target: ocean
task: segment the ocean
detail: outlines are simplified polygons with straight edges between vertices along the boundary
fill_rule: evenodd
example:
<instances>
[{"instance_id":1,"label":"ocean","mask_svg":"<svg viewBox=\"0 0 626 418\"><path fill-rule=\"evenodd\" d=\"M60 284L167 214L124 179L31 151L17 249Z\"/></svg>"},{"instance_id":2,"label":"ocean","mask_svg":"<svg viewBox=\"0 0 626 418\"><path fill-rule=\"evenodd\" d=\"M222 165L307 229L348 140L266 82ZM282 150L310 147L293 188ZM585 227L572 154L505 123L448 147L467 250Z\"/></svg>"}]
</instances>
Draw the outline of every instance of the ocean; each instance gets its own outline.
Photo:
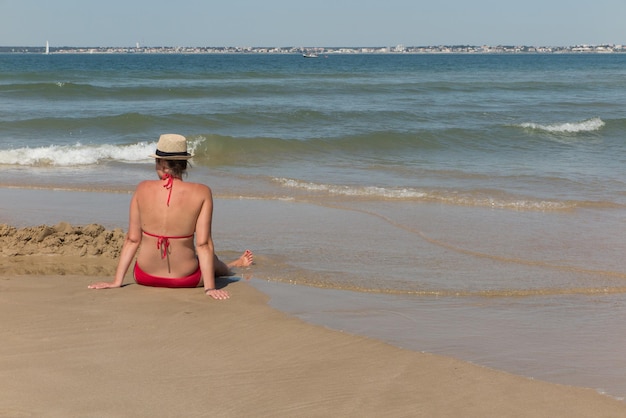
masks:
<instances>
[{"instance_id":1,"label":"ocean","mask_svg":"<svg viewBox=\"0 0 626 418\"><path fill-rule=\"evenodd\" d=\"M314 323L380 339L413 350L443 354L533 378L592 388L622 400L626 397L626 233L626 54L332 54L313 59L287 54L0 54L0 194L12 190L36 190L53 212L67 214L69 222L81 222L83 214L72 215L50 196L71 192L75 196L109 196L104 200L118 216L88 215L109 227L125 227L126 202L135 185L152 174L151 154L161 133L179 133L188 137L194 155L189 180L209 183L217 200L216 208L245 217L246 228L217 231L219 247L251 247L260 257L252 283L271 295L274 306ZM48 220L44 211L12 213L4 202L0 222L31 224ZM255 213L271 213L279 203L281 214L257 221Z\"/></svg>"}]
</instances>

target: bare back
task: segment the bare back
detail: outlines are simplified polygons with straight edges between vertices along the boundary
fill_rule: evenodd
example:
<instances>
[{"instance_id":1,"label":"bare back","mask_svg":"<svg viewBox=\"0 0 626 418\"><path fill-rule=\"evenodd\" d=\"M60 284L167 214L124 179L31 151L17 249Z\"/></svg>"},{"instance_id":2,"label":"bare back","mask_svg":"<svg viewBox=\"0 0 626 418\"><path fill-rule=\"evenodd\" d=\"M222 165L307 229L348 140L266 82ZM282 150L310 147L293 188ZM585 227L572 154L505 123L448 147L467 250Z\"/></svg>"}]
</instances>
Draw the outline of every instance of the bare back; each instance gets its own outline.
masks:
<instances>
[{"instance_id":1,"label":"bare back","mask_svg":"<svg viewBox=\"0 0 626 418\"><path fill-rule=\"evenodd\" d=\"M212 211L212 202L211 191L207 186L196 183L188 183L174 178L171 191L165 188L162 180L144 181L138 185L131 206L129 233L140 235L141 245L137 258L137 264L147 273L155 276L177 278L186 276L194 272L198 266L194 243L194 232L198 242L205 242L210 239L210 230ZM162 258L162 252L157 248L159 239L142 232L165 237L186 237L184 238L170 238L166 257Z\"/></svg>"}]
</instances>

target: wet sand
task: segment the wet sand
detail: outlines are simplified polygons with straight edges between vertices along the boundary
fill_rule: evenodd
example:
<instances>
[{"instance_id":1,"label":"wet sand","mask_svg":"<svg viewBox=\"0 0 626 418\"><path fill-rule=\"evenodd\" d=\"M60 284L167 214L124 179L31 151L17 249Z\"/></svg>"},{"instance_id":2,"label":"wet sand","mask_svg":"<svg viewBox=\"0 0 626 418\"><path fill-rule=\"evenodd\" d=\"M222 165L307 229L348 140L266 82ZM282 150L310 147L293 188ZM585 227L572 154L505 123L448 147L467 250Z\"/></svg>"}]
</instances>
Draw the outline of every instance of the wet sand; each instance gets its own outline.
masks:
<instances>
[{"instance_id":1,"label":"wet sand","mask_svg":"<svg viewBox=\"0 0 626 418\"><path fill-rule=\"evenodd\" d=\"M75 276L3 275L0 282L0 314L3 319L0 364L0 417L104 417L153 416L274 417L278 416L443 417L621 417L626 413L626 405L590 390L545 383L480 367L451 358L400 349L378 341L310 325L268 307L267 298L243 280L227 286L233 297L227 301L208 300L199 289L156 289L130 284L121 289L100 291L86 289L94 277Z\"/></svg>"}]
</instances>

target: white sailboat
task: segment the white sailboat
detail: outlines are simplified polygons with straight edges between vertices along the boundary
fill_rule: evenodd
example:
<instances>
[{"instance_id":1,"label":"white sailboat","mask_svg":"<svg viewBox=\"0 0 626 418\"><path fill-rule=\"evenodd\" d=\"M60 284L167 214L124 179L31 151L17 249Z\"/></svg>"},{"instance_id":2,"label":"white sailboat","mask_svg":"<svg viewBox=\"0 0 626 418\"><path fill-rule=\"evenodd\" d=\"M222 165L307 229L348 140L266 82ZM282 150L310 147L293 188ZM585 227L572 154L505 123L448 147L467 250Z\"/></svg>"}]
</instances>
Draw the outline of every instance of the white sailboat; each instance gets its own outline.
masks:
<instances>
[{"instance_id":1,"label":"white sailboat","mask_svg":"<svg viewBox=\"0 0 626 418\"><path fill-rule=\"evenodd\" d=\"M46 41L46 45L45 52L46 55L49 54L49 43L50 42Z\"/></svg>"}]
</instances>

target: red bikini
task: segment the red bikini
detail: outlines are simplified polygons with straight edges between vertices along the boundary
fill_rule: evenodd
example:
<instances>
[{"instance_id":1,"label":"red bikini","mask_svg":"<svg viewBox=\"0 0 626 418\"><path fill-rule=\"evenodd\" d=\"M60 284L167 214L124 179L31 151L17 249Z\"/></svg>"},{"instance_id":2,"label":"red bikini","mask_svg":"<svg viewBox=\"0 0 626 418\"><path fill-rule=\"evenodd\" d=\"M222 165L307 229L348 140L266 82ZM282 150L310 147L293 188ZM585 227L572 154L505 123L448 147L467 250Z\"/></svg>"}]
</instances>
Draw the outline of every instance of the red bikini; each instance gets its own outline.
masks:
<instances>
[{"instance_id":1,"label":"red bikini","mask_svg":"<svg viewBox=\"0 0 626 418\"><path fill-rule=\"evenodd\" d=\"M193 288L198 287L202 278L202 274L199 265L195 272L188 276L180 278L169 278L150 275L142 270L137 263L135 263L134 272L135 281L140 285L157 287L178 288Z\"/></svg>"}]
</instances>

